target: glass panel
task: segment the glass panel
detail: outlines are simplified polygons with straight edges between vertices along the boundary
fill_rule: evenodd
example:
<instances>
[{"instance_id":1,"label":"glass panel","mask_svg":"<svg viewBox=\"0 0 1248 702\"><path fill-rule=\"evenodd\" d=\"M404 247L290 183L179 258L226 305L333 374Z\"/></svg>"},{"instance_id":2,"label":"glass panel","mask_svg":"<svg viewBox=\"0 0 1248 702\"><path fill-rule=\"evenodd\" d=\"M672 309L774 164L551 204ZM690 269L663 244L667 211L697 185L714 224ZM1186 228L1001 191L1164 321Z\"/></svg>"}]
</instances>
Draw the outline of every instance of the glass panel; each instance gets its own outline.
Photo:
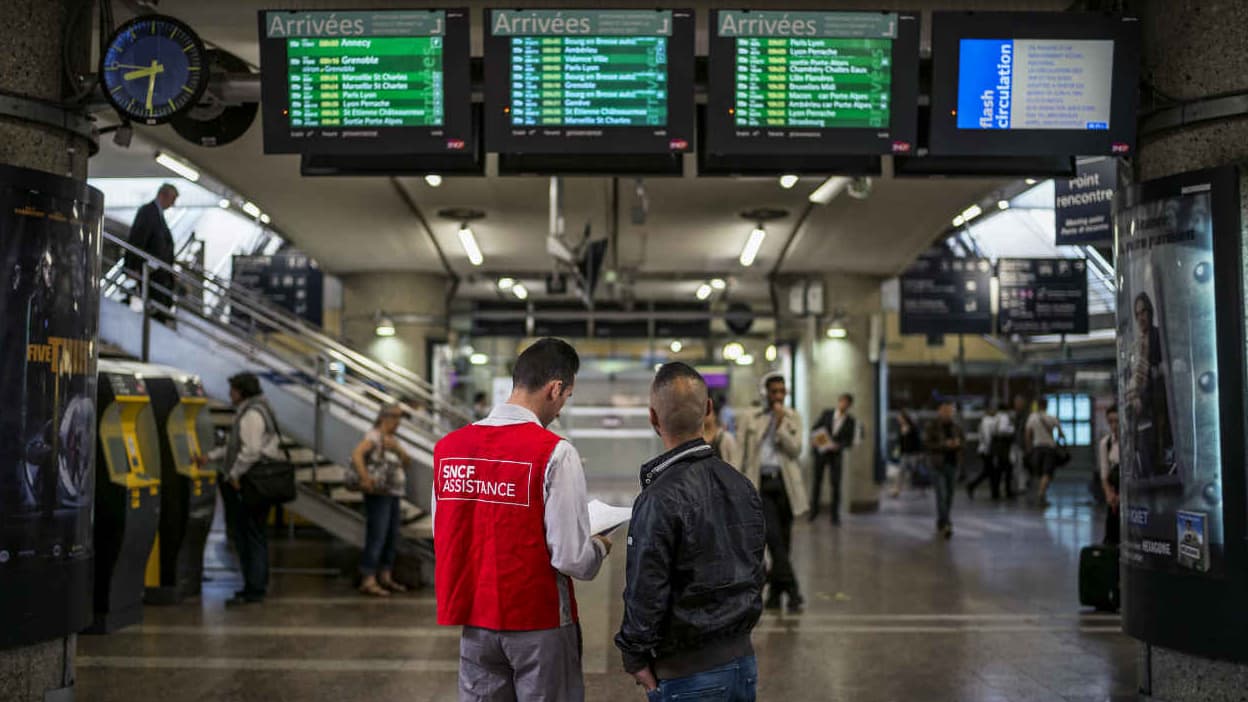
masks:
<instances>
[{"instance_id":1,"label":"glass panel","mask_svg":"<svg viewBox=\"0 0 1248 702\"><path fill-rule=\"evenodd\" d=\"M1091 423L1080 423L1076 426L1075 441L1075 445L1080 446L1087 446L1091 444L1092 438Z\"/></svg>"},{"instance_id":2,"label":"glass panel","mask_svg":"<svg viewBox=\"0 0 1248 702\"><path fill-rule=\"evenodd\" d=\"M1072 395L1062 395L1059 399L1059 407L1057 415L1058 419L1065 421L1071 421L1074 417L1074 400Z\"/></svg>"},{"instance_id":3,"label":"glass panel","mask_svg":"<svg viewBox=\"0 0 1248 702\"><path fill-rule=\"evenodd\" d=\"M1077 395L1075 398L1075 412L1074 419L1081 421L1089 421L1091 418L1091 398L1086 395Z\"/></svg>"},{"instance_id":4,"label":"glass panel","mask_svg":"<svg viewBox=\"0 0 1248 702\"><path fill-rule=\"evenodd\" d=\"M1076 425L1072 422L1062 422L1061 425L1062 431L1067 441L1069 442L1074 440L1075 436L1074 429Z\"/></svg>"}]
</instances>

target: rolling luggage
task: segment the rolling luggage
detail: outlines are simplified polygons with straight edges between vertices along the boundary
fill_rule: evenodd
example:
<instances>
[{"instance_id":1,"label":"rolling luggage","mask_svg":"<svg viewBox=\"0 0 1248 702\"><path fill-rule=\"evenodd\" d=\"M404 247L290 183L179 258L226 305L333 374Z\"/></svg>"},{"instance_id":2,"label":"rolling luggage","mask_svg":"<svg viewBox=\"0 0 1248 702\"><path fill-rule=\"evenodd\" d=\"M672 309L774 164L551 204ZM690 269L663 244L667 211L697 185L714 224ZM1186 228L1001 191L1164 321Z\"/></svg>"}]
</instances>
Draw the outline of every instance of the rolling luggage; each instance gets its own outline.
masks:
<instances>
[{"instance_id":1,"label":"rolling luggage","mask_svg":"<svg viewBox=\"0 0 1248 702\"><path fill-rule=\"evenodd\" d=\"M1117 611L1119 607L1119 553L1117 545L1091 545L1083 548L1080 553L1079 570L1079 597L1081 605L1090 606L1099 611Z\"/></svg>"}]
</instances>

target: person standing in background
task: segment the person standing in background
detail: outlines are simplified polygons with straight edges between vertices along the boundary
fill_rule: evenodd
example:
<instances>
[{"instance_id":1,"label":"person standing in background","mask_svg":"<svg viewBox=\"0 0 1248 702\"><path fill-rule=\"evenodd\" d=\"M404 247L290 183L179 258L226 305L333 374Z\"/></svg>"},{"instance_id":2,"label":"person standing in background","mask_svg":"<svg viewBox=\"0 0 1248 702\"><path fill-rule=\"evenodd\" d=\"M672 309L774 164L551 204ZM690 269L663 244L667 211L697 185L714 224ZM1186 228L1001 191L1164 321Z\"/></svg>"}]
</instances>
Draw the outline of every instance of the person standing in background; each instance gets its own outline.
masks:
<instances>
[{"instance_id":1,"label":"person standing in background","mask_svg":"<svg viewBox=\"0 0 1248 702\"><path fill-rule=\"evenodd\" d=\"M740 470L740 457L738 453L738 444L734 436L719 422L719 413L714 409L705 416L702 435L705 441L711 448L717 458Z\"/></svg>"},{"instance_id":2,"label":"person standing in background","mask_svg":"<svg viewBox=\"0 0 1248 702\"><path fill-rule=\"evenodd\" d=\"M969 499L973 500L975 488L985 480L989 481L992 499L999 500L999 483L995 476L996 471L991 446L995 434L997 422L994 408L987 406L981 418L978 431L977 451L982 463L981 471L974 479L967 482L965 487Z\"/></svg>"},{"instance_id":3,"label":"person standing in background","mask_svg":"<svg viewBox=\"0 0 1248 702\"><path fill-rule=\"evenodd\" d=\"M796 411L785 406L787 391L784 375L771 372L763 378L764 408L748 417L743 429L742 444L742 469L761 494L765 520L767 547L771 554L772 564L765 607L769 609L781 608L781 597L787 594L789 611L800 612L804 603L790 557L792 527L794 519L804 514L809 503L798 462L801 451L801 419Z\"/></svg>"},{"instance_id":4,"label":"person standing in background","mask_svg":"<svg viewBox=\"0 0 1248 702\"><path fill-rule=\"evenodd\" d=\"M173 184L166 183L161 185L154 200L139 208L129 231L128 244L169 266L173 265L176 253L174 240L164 217L164 211L174 206L179 196L177 188ZM157 321L166 322L173 319L167 311L173 307L173 272L151 266L149 274L149 300L158 306L152 315ZM132 252L127 252L124 257L126 271L136 283L136 291L141 293L143 258Z\"/></svg>"},{"instance_id":5,"label":"person standing in background","mask_svg":"<svg viewBox=\"0 0 1248 702\"><path fill-rule=\"evenodd\" d=\"M847 392L839 396L835 410L824 410L812 428L812 447L814 451L814 476L808 520L812 522L818 517L823 476L825 472L829 473L831 494L830 498L831 523L839 526L844 453L851 447L856 435L856 418L848 412L853 405L853 396ZM824 443L817 443L820 438Z\"/></svg>"},{"instance_id":6,"label":"person standing in background","mask_svg":"<svg viewBox=\"0 0 1248 702\"><path fill-rule=\"evenodd\" d=\"M717 393L714 399L714 402L719 422L727 432L735 437L737 436L737 423L735 413L732 407L728 404L726 396L722 393Z\"/></svg>"},{"instance_id":7,"label":"person standing in background","mask_svg":"<svg viewBox=\"0 0 1248 702\"><path fill-rule=\"evenodd\" d=\"M991 450L996 472L992 489L995 500L998 493L998 483L1004 491L1006 497L1013 499L1016 495L1013 479L1013 467L1011 452L1016 432L1009 405L1002 403L999 407L996 415L997 423L992 435Z\"/></svg>"},{"instance_id":8,"label":"person standing in background","mask_svg":"<svg viewBox=\"0 0 1248 702\"><path fill-rule=\"evenodd\" d=\"M366 521L365 545L361 555L360 570L362 579L359 590L364 594L386 598L392 592L405 592L408 588L394 580L393 574L401 528L401 497L405 494L406 472L412 461L395 435L405 414L402 407L395 403L383 407L373 425L352 453L352 466L360 477L360 488L364 498Z\"/></svg>"},{"instance_id":9,"label":"person standing in background","mask_svg":"<svg viewBox=\"0 0 1248 702\"><path fill-rule=\"evenodd\" d=\"M1028 418L1026 426L1025 448L1033 471L1038 477L1037 489L1033 499L1035 506L1044 507L1048 505L1047 491L1057 468L1057 454L1058 442L1054 435L1054 429L1061 439L1065 438L1060 422L1046 411L1050 401L1046 401Z\"/></svg>"},{"instance_id":10,"label":"person standing in background","mask_svg":"<svg viewBox=\"0 0 1248 702\"><path fill-rule=\"evenodd\" d=\"M1117 546L1120 542L1121 517L1120 500L1119 429L1119 415L1117 405L1111 405L1106 412L1108 431L1098 444L1098 464L1100 477L1106 500L1107 508L1104 543Z\"/></svg>"},{"instance_id":11,"label":"person standing in background","mask_svg":"<svg viewBox=\"0 0 1248 702\"><path fill-rule=\"evenodd\" d=\"M910 414L904 409L898 413L898 421L900 465L896 483L890 494L894 499L899 497L905 484L907 477L912 476L919 470L923 460L922 441L919 428Z\"/></svg>"},{"instance_id":12,"label":"person standing in background","mask_svg":"<svg viewBox=\"0 0 1248 702\"><path fill-rule=\"evenodd\" d=\"M924 432L924 447L929 453L935 488L937 512L937 531L947 539L951 538L953 531L950 515L958 468L964 446L964 432L958 420L954 403L948 399L940 404L937 418L928 423Z\"/></svg>"},{"instance_id":13,"label":"person standing in background","mask_svg":"<svg viewBox=\"0 0 1248 702\"><path fill-rule=\"evenodd\" d=\"M1012 491L1016 495L1031 488L1030 470L1025 448L1026 444L1026 423L1030 415L1029 404L1024 396L1020 394L1015 396L1013 400L1013 412L1012 419L1015 432L1011 449L1011 459L1012 469L1008 492ZM1014 481L1021 477L1025 482L1025 486L1020 489L1019 483Z\"/></svg>"}]
</instances>

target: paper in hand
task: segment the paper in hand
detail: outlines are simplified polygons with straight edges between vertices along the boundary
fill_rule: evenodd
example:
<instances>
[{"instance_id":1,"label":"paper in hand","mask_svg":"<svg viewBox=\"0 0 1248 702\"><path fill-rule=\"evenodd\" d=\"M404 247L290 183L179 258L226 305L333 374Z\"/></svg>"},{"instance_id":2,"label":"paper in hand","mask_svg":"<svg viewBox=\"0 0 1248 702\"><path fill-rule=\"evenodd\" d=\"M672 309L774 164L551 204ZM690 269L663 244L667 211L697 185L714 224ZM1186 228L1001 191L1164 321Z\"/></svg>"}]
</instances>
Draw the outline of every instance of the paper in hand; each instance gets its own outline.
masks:
<instances>
[{"instance_id":1,"label":"paper in hand","mask_svg":"<svg viewBox=\"0 0 1248 702\"><path fill-rule=\"evenodd\" d=\"M590 521L590 533L596 535L604 535L630 520L632 511L631 507L618 507L607 505L599 500L595 499L588 503L588 509Z\"/></svg>"}]
</instances>

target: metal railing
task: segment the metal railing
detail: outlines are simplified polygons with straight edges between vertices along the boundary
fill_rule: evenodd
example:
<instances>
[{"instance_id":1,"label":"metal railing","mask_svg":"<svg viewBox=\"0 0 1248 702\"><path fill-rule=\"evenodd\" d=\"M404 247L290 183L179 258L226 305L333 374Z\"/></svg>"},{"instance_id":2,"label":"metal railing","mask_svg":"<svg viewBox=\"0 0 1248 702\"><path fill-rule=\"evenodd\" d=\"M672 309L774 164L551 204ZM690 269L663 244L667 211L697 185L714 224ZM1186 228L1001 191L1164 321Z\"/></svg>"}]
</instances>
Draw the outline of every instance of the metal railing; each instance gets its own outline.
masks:
<instances>
[{"instance_id":1,"label":"metal railing","mask_svg":"<svg viewBox=\"0 0 1248 702\"><path fill-rule=\"evenodd\" d=\"M414 400L424 401L430 410L428 417L414 412L413 423L425 437L439 436L448 428L470 422L470 412L455 403L436 394L431 384L408 370L372 359L340 342L309 323L261 298L258 294L202 270L165 263L106 233L105 241L120 248L118 260L105 259L101 293L113 299L127 294L127 280L137 280L136 295L141 299L143 318L142 356L149 356L151 322L173 317L176 309L182 312L178 323L185 321L246 354L257 346L287 365L294 373L270 363L261 363L271 371L312 391L318 406L326 399L335 400L340 392L349 410L357 414L360 403L374 411L378 405ZM139 271L128 271L124 262L127 252L141 265ZM329 372L330 366L340 363L348 382ZM155 280L162 277L172 282L171 289Z\"/></svg>"}]
</instances>

